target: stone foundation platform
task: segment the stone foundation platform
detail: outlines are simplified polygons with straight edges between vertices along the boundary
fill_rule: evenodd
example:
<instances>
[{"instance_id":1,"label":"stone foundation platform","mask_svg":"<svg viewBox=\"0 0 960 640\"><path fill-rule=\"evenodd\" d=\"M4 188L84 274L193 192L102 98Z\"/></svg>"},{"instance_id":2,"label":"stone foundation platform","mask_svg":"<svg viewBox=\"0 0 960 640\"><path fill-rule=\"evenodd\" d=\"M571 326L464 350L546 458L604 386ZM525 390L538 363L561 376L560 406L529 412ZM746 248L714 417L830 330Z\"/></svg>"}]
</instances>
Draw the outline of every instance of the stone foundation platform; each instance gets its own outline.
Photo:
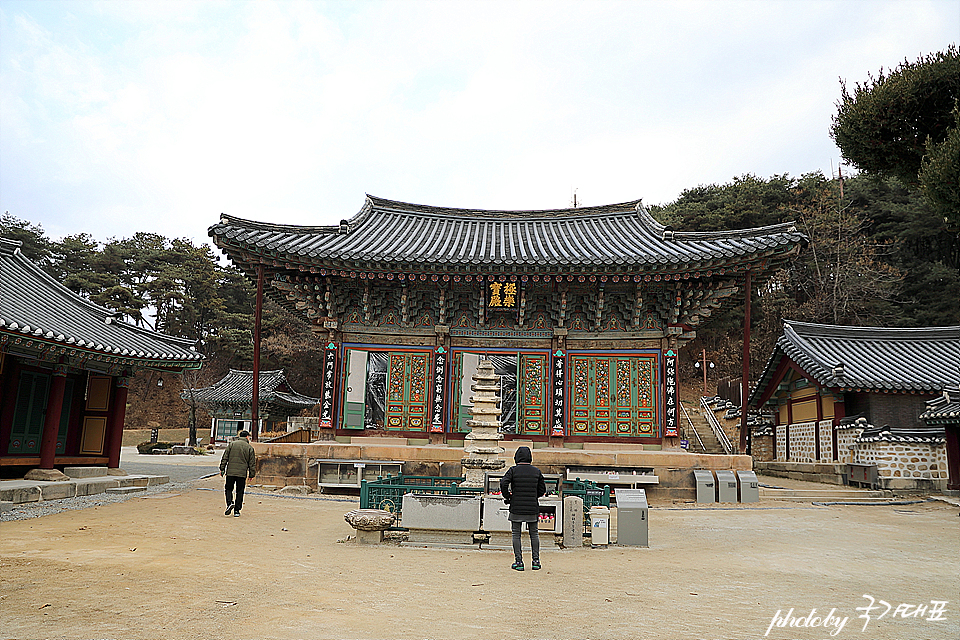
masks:
<instances>
[{"instance_id":1,"label":"stone foundation platform","mask_svg":"<svg viewBox=\"0 0 960 640\"><path fill-rule=\"evenodd\" d=\"M406 439L394 439L396 444L389 443L390 438L357 438L358 442L345 443L328 441L306 444L284 443L253 443L258 457L258 482L279 486L307 484L317 489L317 466L310 467L312 461L328 459L402 461L402 474L423 476L462 476L461 460L464 456L463 448L439 444L408 444ZM565 474L567 467L630 468L652 469L659 478L659 484L646 486L648 500L696 499L694 469L749 471L754 466L750 456L689 453L680 449L655 451L644 450L642 445L613 443L605 447L602 443L591 443L583 448L543 447L533 446L533 464L546 473ZM516 440L502 443L505 450L500 456L508 466L512 466Z\"/></svg>"}]
</instances>

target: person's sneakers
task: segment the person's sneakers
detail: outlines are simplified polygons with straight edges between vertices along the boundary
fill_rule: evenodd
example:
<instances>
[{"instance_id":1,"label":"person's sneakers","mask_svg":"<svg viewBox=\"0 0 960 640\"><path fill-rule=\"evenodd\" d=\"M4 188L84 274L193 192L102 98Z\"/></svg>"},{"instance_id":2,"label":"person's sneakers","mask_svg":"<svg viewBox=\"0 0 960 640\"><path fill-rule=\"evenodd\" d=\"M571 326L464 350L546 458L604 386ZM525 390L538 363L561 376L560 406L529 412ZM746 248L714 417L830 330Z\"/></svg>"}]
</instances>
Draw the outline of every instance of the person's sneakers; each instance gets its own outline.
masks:
<instances>
[{"instance_id":1,"label":"person's sneakers","mask_svg":"<svg viewBox=\"0 0 960 640\"><path fill-rule=\"evenodd\" d=\"M233 510L234 508L234 504L232 503L230 504L229 504L224 512L224 516L229 516Z\"/></svg>"},{"instance_id":2,"label":"person's sneakers","mask_svg":"<svg viewBox=\"0 0 960 640\"><path fill-rule=\"evenodd\" d=\"M532 563L532 570L539 570L541 569L541 565L539 561L540 560L534 560Z\"/></svg>"},{"instance_id":3,"label":"person's sneakers","mask_svg":"<svg viewBox=\"0 0 960 640\"><path fill-rule=\"evenodd\" d=\"M519 571L524 571L524 566L522 562L514 562L512 566L510 567L514 570Z\"/></svg>"},{"instance_id":4,"label":"person's sneakers","mask_svg":"<svg viewBox=\"0 0 960 640\"><path fill-rule=\"evenodd\" d=\"M240 511L238 510L233 513L234 517L240 517Z\"/></svg>"}]
</instances>

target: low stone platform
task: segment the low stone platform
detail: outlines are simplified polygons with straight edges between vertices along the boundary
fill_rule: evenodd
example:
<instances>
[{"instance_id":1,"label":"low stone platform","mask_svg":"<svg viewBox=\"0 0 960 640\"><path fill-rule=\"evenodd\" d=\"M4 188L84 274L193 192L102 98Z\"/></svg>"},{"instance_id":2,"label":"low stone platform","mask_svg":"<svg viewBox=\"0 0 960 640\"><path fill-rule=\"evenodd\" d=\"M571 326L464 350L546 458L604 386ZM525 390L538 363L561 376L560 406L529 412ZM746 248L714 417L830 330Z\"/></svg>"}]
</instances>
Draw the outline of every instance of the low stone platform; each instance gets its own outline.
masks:
<instances>
[{"instance_id":1,"label":"low stone platform","mask_svg":"<svg viewBox=\"0 0 960 640\"><path fill-rule=\"evenodd\" d=\"M107 492L113 489L138 488L145 491L146 487L169 483L169 476L136 475L122 476L108 476L102 475L85 478L74 478L64 481L0 480L0 502L9 502L15 505L25 503L93 495Z\"/></svg>"},{"instance_id":2,"label":"low stone platform","mask_svg":"<svg viewBox=\"0 0 960 640\"><path fill-rule=\"evenodd\" d=\"M372 442L348 443L325 441L307 444L285 443L253 443L258 457L258 481L277 486L308 484L317 487L316 460L366 460L401 461L403 474L423 476L462 476L461 461L464 455L463 449L442 444L428 445L408 445L406 440L381 437ZM534 447L532 463L546 473L565 474L567 467L628 468L652 469L660 484L647 488L648 499L695 499L694 469L747 471L752 470L753 462L750 456L690 453L680 449L653 451L643 450L637 445L619 445L612 443L603 449L599 444L577 449L560 447ZM508 466L513 464L514 441L503 441L504 452L500 456Z\"/></svg>"}]
</instances>

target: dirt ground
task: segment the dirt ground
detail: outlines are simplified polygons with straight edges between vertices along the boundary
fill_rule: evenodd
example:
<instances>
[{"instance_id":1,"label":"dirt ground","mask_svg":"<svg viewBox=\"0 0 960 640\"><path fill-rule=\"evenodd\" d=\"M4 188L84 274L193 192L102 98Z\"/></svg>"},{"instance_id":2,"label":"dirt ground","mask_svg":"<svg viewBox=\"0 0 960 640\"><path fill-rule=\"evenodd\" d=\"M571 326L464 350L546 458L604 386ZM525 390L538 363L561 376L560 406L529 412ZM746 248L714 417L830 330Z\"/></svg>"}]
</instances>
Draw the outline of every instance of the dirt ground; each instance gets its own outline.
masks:
<instances>
[{"instance_id":1,"label":"dirt ground","mask_svg":"<svg viewBox=\"0 0 960 640\"><path fill-rule=\"evenodd\" d=\"M688 503L654 505L650 512L650 548L617 548L544 551L542 571L514 572L510 552L357 545L342 514L359 505L349 496L298 499L265 492L248 495L242 518L224 517L220 477L200 481L193 489L0 525L0 638L339 639L469 639L550 638L564 639L699 638L741 640L766 638L954 639L960 637L960 520L957 507L940 502L895 506L821 506L764 500L756 505L700 506ZM769 627L778 611L784 616L819 619L820 627ZM926 605L929 610L916 617L893 616L898 605ZM860 617L868 595L878 602L869 620ZM832 620L848 618L840 632L822 622L833 608ZM882 619L880 599L894 606ZM937 615L930 601L947 601Z\"/></svg>"}]
</instances>

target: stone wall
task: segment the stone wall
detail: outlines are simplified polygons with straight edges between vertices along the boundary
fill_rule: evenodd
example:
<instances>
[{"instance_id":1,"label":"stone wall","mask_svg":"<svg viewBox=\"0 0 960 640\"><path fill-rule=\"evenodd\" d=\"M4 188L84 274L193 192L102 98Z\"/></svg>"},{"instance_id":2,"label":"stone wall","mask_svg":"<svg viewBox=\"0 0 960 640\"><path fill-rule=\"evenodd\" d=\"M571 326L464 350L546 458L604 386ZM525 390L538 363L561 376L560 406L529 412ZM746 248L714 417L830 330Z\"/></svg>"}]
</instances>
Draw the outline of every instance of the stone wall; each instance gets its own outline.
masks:
<instances>
[{"instance_id":1,"label":"stone wall","mask_svg":"<svg viewBox=\"0 0 960 640\"><path fill-rule=\"evenodd\" d=\"M854 449L855 463L877 465L879 483L882 488L893 489L944 489L948 474L947 469L946 450L944 444L912 443L878 441L858 443Z\"/></svg>"},{"instance_id":2,"label":"stone wall","mask_svg":"<svg viewBox=\"0 0 960 640\"><path fill-rule=\"evenodd\" d=\"M820 452L819 461L824 462L831 462L834 460L832 439L833 423L832 419L821 420L818 424L820 447Z\"/></svg>"},{"instance_id":3,"label":"stone wall","mask_svg":"<svg viewBox=\"0 0 960 640\"><path fill-rule=\"evenodd\" d=\"M862 432L864 428L852 426L847 428L838 427L837 434L838 461L846 463L855 462L854 455L854 448L857 439Z\"/></svg>"},{"instance_id":4,"label":"stone wall","mask_svg":"<svg viewBox=\"0 0 960 640\"><path fill-rule=\"evenodd\" d=\"M813 422L807 422L790 425L789 434L789 460L799 462L816 462L815 434L817 427L817 423ZM778 451L778 460L785 460L782 454Z\"/></svg>"},{"instance_id":5,"label":"stone wall","mask_svg":"<svg viewBox=\"0 0 960 640\"><path fill-rule=\"evenodd\" d=\"M754 461L767 462L774 460L774 436L771 431L771 434L760 435L752 434L751 443L751 451Z\"/></svg>"}]
</instances>

